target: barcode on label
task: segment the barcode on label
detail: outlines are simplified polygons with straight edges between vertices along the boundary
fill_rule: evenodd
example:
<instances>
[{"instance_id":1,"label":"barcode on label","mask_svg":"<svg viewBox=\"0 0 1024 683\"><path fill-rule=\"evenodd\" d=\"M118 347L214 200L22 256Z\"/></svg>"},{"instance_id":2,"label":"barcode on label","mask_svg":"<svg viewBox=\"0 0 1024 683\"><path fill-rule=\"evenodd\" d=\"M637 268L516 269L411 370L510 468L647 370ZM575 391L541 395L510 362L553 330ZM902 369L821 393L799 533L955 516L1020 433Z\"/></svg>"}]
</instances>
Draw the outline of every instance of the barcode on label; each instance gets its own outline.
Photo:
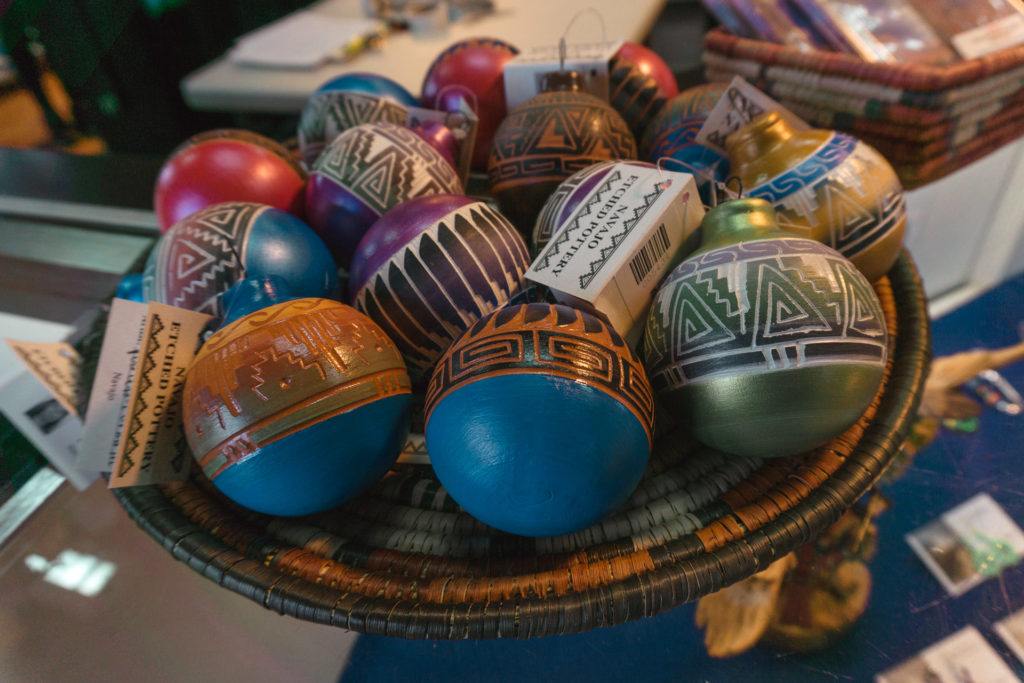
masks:
<instances>
[{"instance_id":1,"label":"barcode on label","mask_svg":"<svg viewBox=\"0 0 1024 683\"><path fill-rule=\"evenodd\" d=\"M670 242L665 225L661 224L656 232L633 258L630 263L630 269L637 285L639 285L669 248Z\"/></svg>"}]
</instances>

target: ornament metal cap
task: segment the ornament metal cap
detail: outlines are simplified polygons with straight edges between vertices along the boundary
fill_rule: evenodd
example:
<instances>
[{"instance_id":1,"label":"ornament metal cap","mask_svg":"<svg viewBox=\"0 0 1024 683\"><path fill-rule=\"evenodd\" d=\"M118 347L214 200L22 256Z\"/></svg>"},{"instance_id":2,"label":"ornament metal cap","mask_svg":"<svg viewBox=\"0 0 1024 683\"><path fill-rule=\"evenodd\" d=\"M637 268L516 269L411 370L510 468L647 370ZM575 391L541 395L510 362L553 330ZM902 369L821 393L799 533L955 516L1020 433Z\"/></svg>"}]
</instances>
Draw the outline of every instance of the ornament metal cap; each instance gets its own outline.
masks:
<instances>
[{"instance_id":1,"label":"ornament metal cap","mask_svg":"<svg viewBox=\"0 0 1024 683\"><path fill-rule=\"evenodd\" d=\"M542 92L566 91L571 92L583 91L583 83L581 75L576 71L568 70L545 73L541 84Z\"/></svg>"},{"instance_id":2,"label":"ornament metal cap","mask_svg":"<svg viewBox=\"0 0 1024 683\"><path fill-rule=\"evenodd\" d=\"M742 242L787 236L778 225L776 212L772 205L765 200L756 198L740 198L723 203L711 210L705 215L701 227L703 237L701 247L696 253L702 253L725 246Z\"/></svg>"}]
</instances>

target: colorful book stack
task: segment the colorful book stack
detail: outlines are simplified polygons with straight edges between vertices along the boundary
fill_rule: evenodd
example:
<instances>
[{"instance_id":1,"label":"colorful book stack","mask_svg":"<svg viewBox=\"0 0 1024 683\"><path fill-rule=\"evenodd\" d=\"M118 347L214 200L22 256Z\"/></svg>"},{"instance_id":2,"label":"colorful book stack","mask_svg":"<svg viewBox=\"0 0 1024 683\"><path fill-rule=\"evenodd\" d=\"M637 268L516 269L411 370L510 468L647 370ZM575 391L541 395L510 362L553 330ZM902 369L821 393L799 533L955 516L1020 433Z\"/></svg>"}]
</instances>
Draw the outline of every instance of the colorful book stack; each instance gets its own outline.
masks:
<instances>
[{"instance_id":1,"label":"colorful book stack","mask_svg":"<svg viewBox=\"0 0 1024 683\"><path fill-rule=\"evenodd\" d=\"M708 80L727 81L739 74L815 126L849 131L877 148L890 160L907 188L930 182L988 154L1024 134L1024 14L1006 0L982 0L970 3L972 11L963 10L964 3L885 3L874 13L875 2L863 3L860 13L844 14L843 0L793 0L782 4L805 10L805 30L818 49L808 49L802 42L773 39L743 23L707 33L703 58ZM738 25L746 37L734 34Z\"/></svg>"}]
</instances>

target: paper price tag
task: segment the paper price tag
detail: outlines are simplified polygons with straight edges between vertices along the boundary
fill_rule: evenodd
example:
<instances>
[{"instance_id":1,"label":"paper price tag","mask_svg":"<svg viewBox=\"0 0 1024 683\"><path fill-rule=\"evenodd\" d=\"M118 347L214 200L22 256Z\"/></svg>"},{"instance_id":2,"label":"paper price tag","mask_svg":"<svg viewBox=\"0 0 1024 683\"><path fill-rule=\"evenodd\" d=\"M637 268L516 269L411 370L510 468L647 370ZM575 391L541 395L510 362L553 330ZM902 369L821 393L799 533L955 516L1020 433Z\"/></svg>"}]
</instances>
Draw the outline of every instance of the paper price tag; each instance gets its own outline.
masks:
<instances>
[{"instance_id":1,"label":"paper price tag","mask_svg":"<svg viewBox=\"0 0 1024 683\"><path fill-rule=\"evenodd\" d=\"M109 484L111 488L149 484L186 479L191 461L182 427L181 396L186 371L195 354L200 334L212 316L151 302L147 306L146 322L137 356L126 413Z\"/></svg>"},{"instance_id":2,"label":"paper price tag","mask_svg":"<svg viewBox=\"0 0 1024 683\"><path fill-rule=\"evenodd\" d=\"M582 302L604 314L616 330L632 343L638 338L655 290L662 277L686 255L689 239L700 225L704 212L693 175L621 163L611 169L560 227L526 273L527 279L549 287L558 301L578 305Z\"/></svg>"},{"instance_id":3,"label":"paper price tag","mask_svg":"<svg viewBox=\"0 0 1024 683\"><path fill-rule=\"evenodd\" d=\"M113 469L123 428L138 355L145 329L147 305L122 299L113 299L96 373L89 398L80 450L79 466L84 469L96 472L109 472Z\"/></svg>"},{"instance_id":4,"label":"paper price tag","mask_svg":"<svg viewBox=\"0 0 1024 683\"><path fill-rule=\"evenodd\" d=\"M77 351L67 342L45 343L29 342L6 339L7 343L30 372L50 393L68 413L78 416L80 357Z\"/></svg>"},{"instance_id":5,"label":"paper price tag","mask_svg":"<svg viewBox=\"0 0 1024 683\"><path fill-rule=\"evenodd\" d=\"M0 410L21 433L43 454L53 467L79 490L85 490L96 478L96 472L84 470L78 466L78 445L82 431L82 424L77 415L66 410L32 372L25 371L16 375L0 388Z\"/></svg>"},{"instance_id":6,"label":"paper price tag","mask_svg":"<svg viewBox=\"0 0 1024 683\"><path fill-rule=\"evenodd\" d=\"M527 49L505 64L503 75L506 103L509 110L540 93L542 82L546 74L563 70L558 45L548 45ZM622 45L621 41L570 44L566 46L564 70L577 72L582 78L584 90L607 102L610 96L609 77L609 64Z\"/></svg>"},{"instance_id":7,"label":"paper price tag","mask_svg":"<svg viewBox=\"0 0 1024 683\"><path fill-rule=\"evenodd\" d=\"M739 76L735 76L730 83L725 92L712 110L695 138L696 142L723 154L727 154L725 145L727 137L750 122L758 116L767 112L777 111L795 129L799 131L811 128L806 122Z\"/></svg>"}]
</instances>

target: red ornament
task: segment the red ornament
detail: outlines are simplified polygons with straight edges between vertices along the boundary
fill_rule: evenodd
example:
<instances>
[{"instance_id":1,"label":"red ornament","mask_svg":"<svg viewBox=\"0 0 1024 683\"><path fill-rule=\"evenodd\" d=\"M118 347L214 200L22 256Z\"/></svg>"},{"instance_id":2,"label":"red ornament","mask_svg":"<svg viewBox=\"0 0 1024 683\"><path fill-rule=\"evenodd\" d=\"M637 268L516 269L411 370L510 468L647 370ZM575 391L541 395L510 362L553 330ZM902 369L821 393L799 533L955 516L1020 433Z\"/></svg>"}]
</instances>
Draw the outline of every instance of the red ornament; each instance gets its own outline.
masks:
<instances>
[{"instance_id":1,"label":"red ornament","mask_svg":"<svg viewBox=\"0 0 1024 683\"><path fill-rule=\"evenodd\" d=\"M206 132L192 137L172 153L161 170L154 192L154 204L161 230L165 231L181 219L211 205L230 201L260 203L301 215L305 183L305 175L283 146L266 137L246 131L225 129Z\"/></svg>"},{"instance_id":2,"label":"red ornament","mask_svg":"<svg viewBox=\"0 0 1024 683\"><path fill-rule=\"evenodd\" d=\"M457 42L439 54L428 69L422 87L421 101L428 108L446 110L453 98L464 97L476 113L479 119L472 164L474 169L485 170L494 133L507 113L503 80L504 64L518 54L518 49L500 39L476 38Z\"/></svg>"},{"instance_id":3,"label":"red ornament","mask_svg":"<svg viewBox=\"0 0 1024 683\"><path fill-rule=\"evenodd\" d=\"M661 57L652 50L642 45L631 42L624 42L620 49L616 54L619 59L631 61L637 66L642 73L652 78L657 82L661 96L667 99L675 96L679 91L675 76L671 69Z\"/></svg>"}]
</instances>

